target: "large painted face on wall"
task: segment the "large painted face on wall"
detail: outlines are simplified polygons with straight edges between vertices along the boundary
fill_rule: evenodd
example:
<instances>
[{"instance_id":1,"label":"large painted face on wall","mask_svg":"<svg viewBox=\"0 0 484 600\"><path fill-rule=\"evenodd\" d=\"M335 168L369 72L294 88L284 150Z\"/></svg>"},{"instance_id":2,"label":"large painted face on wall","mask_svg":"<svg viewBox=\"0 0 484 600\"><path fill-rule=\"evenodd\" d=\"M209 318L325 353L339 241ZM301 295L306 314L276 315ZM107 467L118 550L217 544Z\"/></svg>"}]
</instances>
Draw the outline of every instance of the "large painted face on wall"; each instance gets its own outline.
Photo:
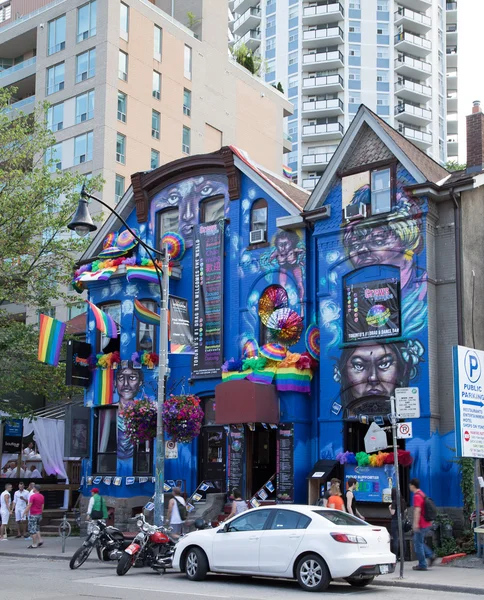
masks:
<instances>
[{"instance_id":1,"label":"large painted face on wall","mask_svg":"<svg viewBox=\"0 0 484 600\"><path fill-rule=\"evenodd\" d=\"M157 212L172 208L178 208L178 232L185 240L186 246L190 247L193 243L191 235L193 227L200 222L200 208L202 201L221 196L224 200L223 209L210 215L209 220L217 220L223 218L227 215L229 202L228 191L228 181L226 176L221 174L214 174L188 178L165 187L154 195L151 202L151 211L150 228L152 232L155 225L155 216Z\"/></svg>"},{"instance_id":2,"label":"large painted face on wall","mask_svg":"<svg viewBox=\"0 0 484 600\"><path fill-rule=\"evenodd\" d=\"M115 374L115 388L118 394L120 407L122 408L124 404L135 399L139 395L143 381L143 373L141 369L135 369L131 367L126 367L117 370Z\"/></svg>"}]
</instances>

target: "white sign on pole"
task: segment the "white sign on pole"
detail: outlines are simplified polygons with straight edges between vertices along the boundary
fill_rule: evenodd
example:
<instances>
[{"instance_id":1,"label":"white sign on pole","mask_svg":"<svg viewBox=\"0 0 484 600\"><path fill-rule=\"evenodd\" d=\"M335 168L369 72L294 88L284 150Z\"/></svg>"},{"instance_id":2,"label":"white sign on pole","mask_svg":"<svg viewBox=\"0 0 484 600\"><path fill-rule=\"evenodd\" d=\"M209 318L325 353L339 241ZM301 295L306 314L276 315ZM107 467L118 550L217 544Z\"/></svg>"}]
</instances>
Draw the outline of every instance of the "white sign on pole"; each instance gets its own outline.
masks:
<instances>
[{"instance_id":1,"label":"white sign on pole","mask_svg":"<svg viewBox=\"0 0 484 600\"><path fill-rule=\"evenodd\" d=\"M409 387L405 388L396 388L395 393L396 409L397 417L401 419L406 419L410 418L412 419L420 417L419 391L417 387Z\"/></svg>"},{"instance_id":2,"label":"white sign on pole","mask_svg":"<svg viewBox=\"0 0 484 600\"><path fill-rule=\"evenodd\" d=\"M178 449L177 442L175 442L170 440L165 442L165 459L177 459L178 457Z\"/></svg>"},{"instance_id":3,"label":"white sign on pole","mask_svg":"<svg viewBox=\"0 0 484 600\"><path fill-rule=\"evenodd\" d=\"M454 346L453 351L454 385L454 396L456 431L457 456L463 457L484 458L484 352L461 346Z\"/></svg>"},{"instance_id":4,"label":"white sign on pole","mask_svg":"<svg viewBox=\"0 0 484 600\"><path fill-rule=\"evenodd\" d=\"M397 426L397 438L400 439L405 439L412 438L413 436L412 427L412 423L408 423L404 422L406 423L398 423Z\"/></svg>"},{"instance_id":5,"label":"white sign on pole","mask_svg":"<svg viewBox=\"0 0 484 600\"><path fill-rule=\"evenodd\" d=\"M368 453L374 452L385 449L388 447L387 435L385 431L380 428L375 422L372 422L369 428L367 433L364 438L365 450Z\"/></svg>"}]
</instances>

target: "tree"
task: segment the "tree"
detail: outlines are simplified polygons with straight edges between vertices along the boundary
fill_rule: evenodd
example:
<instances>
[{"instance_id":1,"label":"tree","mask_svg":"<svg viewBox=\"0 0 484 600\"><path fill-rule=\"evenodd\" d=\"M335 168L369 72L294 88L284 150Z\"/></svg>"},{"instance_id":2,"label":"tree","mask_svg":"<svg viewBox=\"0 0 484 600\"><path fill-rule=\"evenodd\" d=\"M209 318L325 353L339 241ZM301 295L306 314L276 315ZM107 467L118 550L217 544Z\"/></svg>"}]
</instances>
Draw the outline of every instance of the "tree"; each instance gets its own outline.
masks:
<instances>
[{"instance_id":1,"label":"tree","mask_svg":"<svg viewBox=\"0 0 484 600\"><path fill-rule=\"evenodd\" d=\"M256 75L260 75L263 67L263 62L260 56L254 55L252 51L248 49L245 44L242 44L236 48L232 50L232 54L237 63L243 66L253 74Z\"/></svg>"},{"instance_id":2,"label":"tree","mask_svg":"<svg viewBox=\"0 0 484 600\"><path fill-rule=\"evenodd\" d=\"M452 172L457 171L465 170L466 168L466 164L461 164L456 161L449 161L444 165L447 170Z\"/></svg>"},{"instance_id":3,"label":"tree","mask_svg":"<svg viewBox=\"0 0 484 600\"><path fill-rule=\"evenodd\" d=\"M22 390L46 396L50 399L66 398L67 389L62 383L64 376L63 369L43 365L37 361L38 328L15 320L2 306L14 302L44 311L53 300L62 297L62 287L70 280L74 256L89 243L72 235L66 228L77 206L79 190L85 178L77 172L55 171L55 138L46 123L47 104L39 106L33 115L10 114L8 108L16 92L15 88L2 88L0 93L0 347L2 374L0 381L0 397L19 400ZM89 183L89 189L100 188L102 180L94 177Z\"/></svg>"}]
</instances>

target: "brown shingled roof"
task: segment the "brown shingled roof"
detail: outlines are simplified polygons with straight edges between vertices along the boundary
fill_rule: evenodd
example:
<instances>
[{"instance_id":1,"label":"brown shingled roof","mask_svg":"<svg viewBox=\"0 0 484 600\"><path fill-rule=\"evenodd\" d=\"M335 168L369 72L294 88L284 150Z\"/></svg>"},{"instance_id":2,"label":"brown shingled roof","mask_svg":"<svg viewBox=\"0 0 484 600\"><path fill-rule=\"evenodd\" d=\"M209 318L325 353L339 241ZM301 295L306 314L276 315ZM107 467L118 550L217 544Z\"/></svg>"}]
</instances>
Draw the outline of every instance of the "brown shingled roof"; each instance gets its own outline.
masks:
<instances>
[{"instance_id":1,"label":"brown shingled roof","mask_svg":"<svg viewBox=\"0 0 484 600\"><path fill-rule=\"evenodd\" d=\"M274 185L278 187L288 196L303 210L305 207L311 194L288 180L285 181L282 177L280 178L270 172L259 166L258 168Z\"/></svg>"}]
</instances>

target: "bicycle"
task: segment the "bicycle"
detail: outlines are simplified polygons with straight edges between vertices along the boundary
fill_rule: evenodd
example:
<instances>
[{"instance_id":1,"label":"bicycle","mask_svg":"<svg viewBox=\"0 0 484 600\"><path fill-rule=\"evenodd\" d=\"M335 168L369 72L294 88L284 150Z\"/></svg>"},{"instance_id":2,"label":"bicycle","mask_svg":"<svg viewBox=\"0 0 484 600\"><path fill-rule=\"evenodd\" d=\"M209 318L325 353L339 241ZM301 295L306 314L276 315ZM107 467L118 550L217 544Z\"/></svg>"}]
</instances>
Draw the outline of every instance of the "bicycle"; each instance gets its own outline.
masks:
<instances>
[{"instance_id":1,"label":"bicycle","mask_svg":"<svg viewBox=\"0 0 484 600\"><path fill-rule=\"evenodd\" d=\"M67 518L67 512L65 512L62 520L59 526L59 534L61 538L62 542L62 553L65 553L65 547L66 539L70 536L72 529L71 525Z\"/></svg>"}]
</instances>

